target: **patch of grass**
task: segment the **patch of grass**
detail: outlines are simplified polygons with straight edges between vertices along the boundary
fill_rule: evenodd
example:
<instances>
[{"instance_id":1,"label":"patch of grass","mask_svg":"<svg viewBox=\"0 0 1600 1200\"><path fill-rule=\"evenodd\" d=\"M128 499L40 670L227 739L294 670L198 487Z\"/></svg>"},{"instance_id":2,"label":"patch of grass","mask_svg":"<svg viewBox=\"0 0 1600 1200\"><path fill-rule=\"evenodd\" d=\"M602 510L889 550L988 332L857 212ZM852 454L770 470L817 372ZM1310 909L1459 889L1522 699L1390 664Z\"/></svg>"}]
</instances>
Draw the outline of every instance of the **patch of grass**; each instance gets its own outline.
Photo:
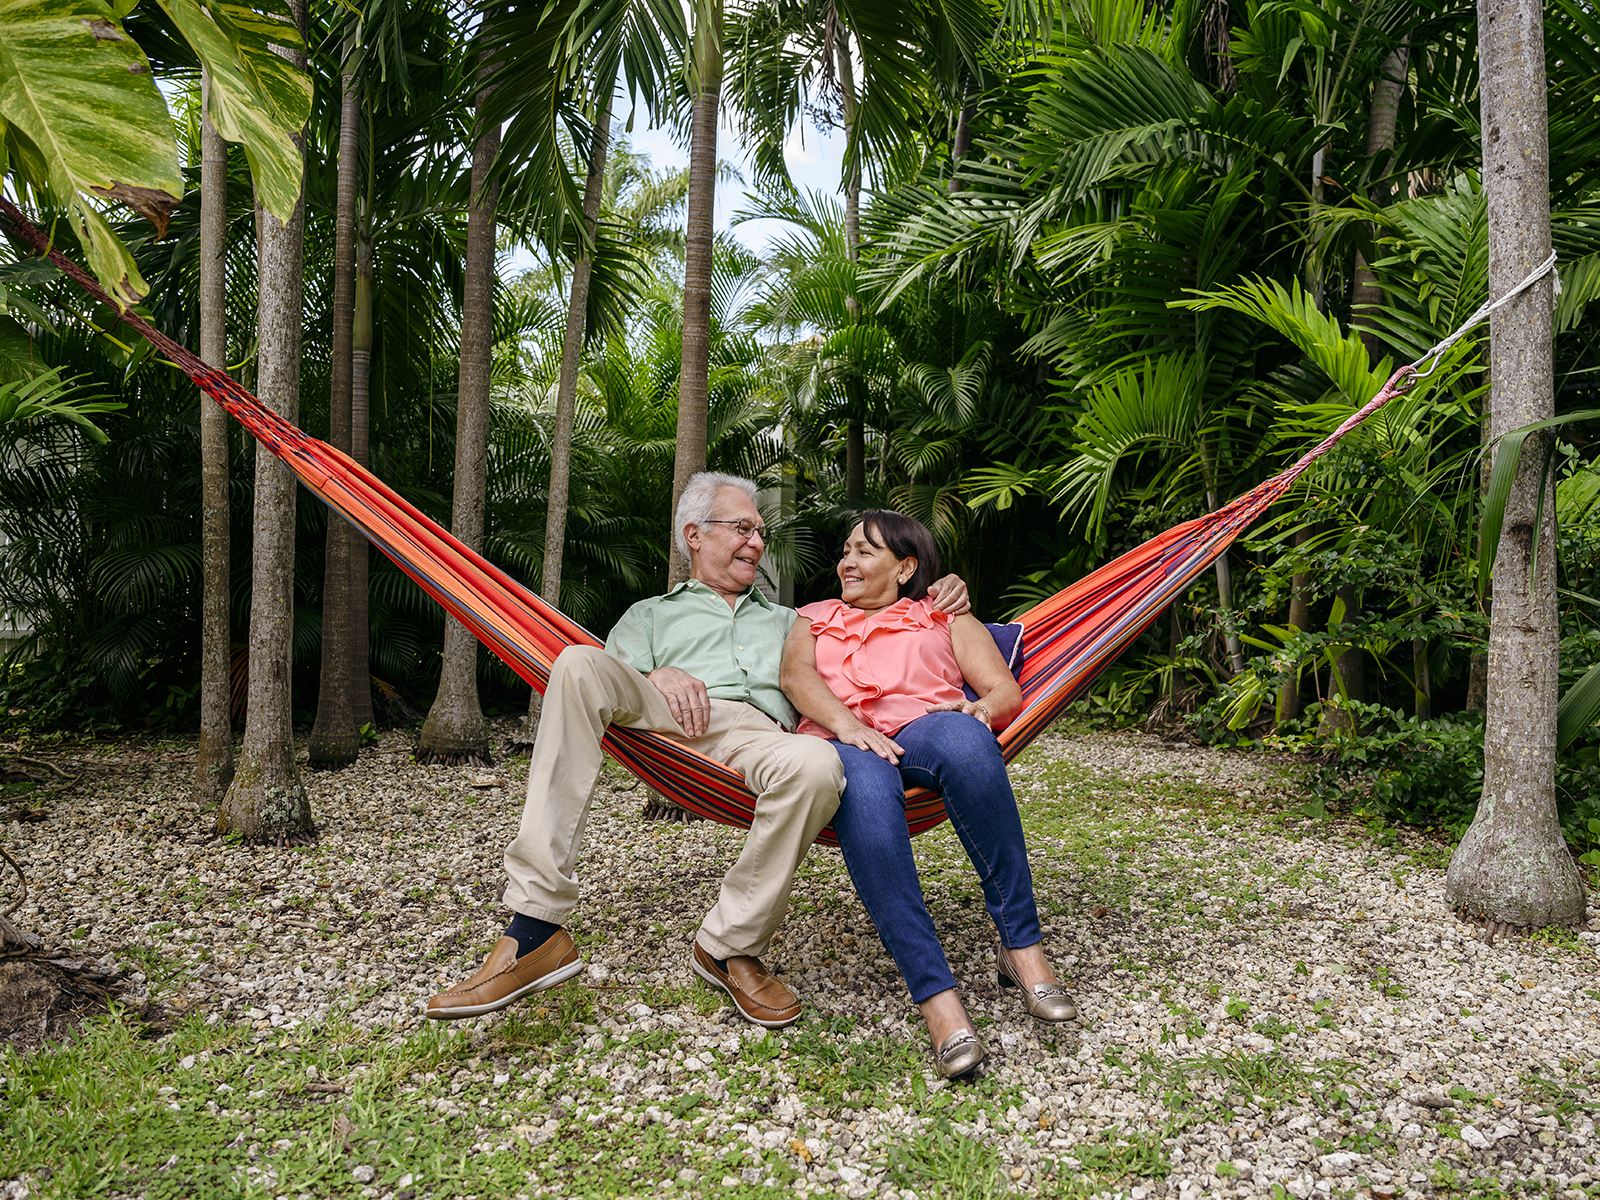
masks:
<instances>
[{"instance_id":1,"label":"patch of grass","mask_svg":"<svg viewBox=\"0 0 1600 1200\"><path fill-rule=\"evenodd\" d=\"M1460 1085L1451 1085L1447 1090L1447 1095L1461 1107L1476 1107L1486 1105L1492 1101L1492 1096L1481 1094Z\"/></svg>"},{"instance_id":2,"label":"patch of grass","mask_svg":"<svg viewBox=\"0 0 1600 1200\"><path fill-rule=\"evenodd\" d=\"M1179 1027L1175 1029L1168 1027L1164 1028L1161 1039L1162 1043L1175 1041L1177 1033L1181 1033L1192 1039L1196 1039L1204 1035L1205 1031L1204 1023L1192 1010L1180 1003L1168 1000L1166 1004L1167 1011L1176 1019Z\"/></svg>"},{"instance_id":3,"label":"patch of grass","mask_svg":"<svg viewBox=\"0 0 1600 1200\"><path fill-rule=\"evenodd\" d=\"M922 1074L924 1059L920 1049L901 1037L881 1036L860 1037L860 1025L851 1018L840 1016L827 1019L812 1019L792 1028L783 1040L789 1056L788 1065L800 1086L827 1105L891 1103L912 1093L919 1082L926 1089Z\"/></svg>"},{"instance_id":4,"label":"patch of grass","mask_svg":"<svg viewBox=\"0 0 1600 1200\"><path fill-rule=\"evenodd\" d=\"M1275 1041L1280 1041L1290 1034L1295 1032L1295 1027L1283 1022L1277 1016L1270 1015L1252 1025L1252 1031Z\"/></svg>"},{"instance_id":5,"label":"patch of grass","mask_svg":"<svg viewBox=\"0 0 1600 1200\"><path fill-rule=\"evenodd\" d=\"M78 1042L24 1059L8 1053L3 1061L8 1116L0 1169L8 1177L49 1164L54 1172L41 1194L72 1197L110 1191L158 1198L287 1191L331 1196L359 1194L352 1167L369 1164L390 1188L404 1172L428 1179L430 1187L507 1191L520 1188L527 1171L511 1156L468 1154L475 1123L460 1114L442 1114L414 1104L380 1103L381 1092L426 1063L429 1038L378 1049L363 1038L314 1053L287 1038L277 1045L250 1045L244 1029L209 1029L191 1018L160 1044L142 1041L139 1026L113 1017L87 1027ZM306 1092L307 1066L317 1066L322 1077L344 1078L344 1091L335 1095Z\"/></svg>"},{"instance_id":6,"label":"patch of grass","mask_svg":"<svg viewBox=\"0 0 1600 1200\"><path fill-rule=\"evenodd\" d=\"M1400 852L1418 867L1430 870L1444 870L1448 868L1453 851L1452 845L1430 839L1420 845L1403 845Z\"/></svg>"},{"instance_id":7,"label":"patch of grass","mask_svg":"<svg viewBox=\"0 0 1600 1200\"><path fill-rule=\"evenodd\" d=\"M684 1004L692 1007L702 1015L709 1015L719 1009L727 1006L729 1002L725 993L700 980L698 976L692 976L675 982L645 984L640 988L639 999L653 1008L659 1010L669 1010Z\"/></svg>"},{"instance_id":8,"label":"patch of grass","mask_svg":"<svg viewBox=\"0 0 1600 1200\"><path fill-rule=\"evenodd\" d=\"M1083 1170L1102 1186L1112 1184L1126 1178L1165 1178L1172 1168L1164 1153L1159 1133L1130 1133L1120 1129L1111 1139L1103 1143L1085 1144L1074 1147L1073 1152Z\"/></svg>"},{"instance_id":9,"label":"patch of grass","mask_svg":"<svg viewBox=\"0 0 1600 1200\"><path fill-rule=\"evenodd\" d=\"M1310 1067L1299 1064L1277 1050L1259 1054L1230 1050L1168 1060L1147 1051L1138 1056L1138 1070L1118 1062L1129 1074L1137 1075L1139 1093L1161 1095L1166 1106L1185 1124L1194 1124L1220 1113L1231 1113L1234 1106L1258 1105L1269 1112L1304 1102L1326 1112L1351 1106L1350 1091L1362 1091L1351 1082L1359 1066L1343 1060L1327 1060Z\"/></svg>"},{"instance_id":10,"label":"patch of grass","mask_svg":"<svg viewBox=\"0 0 1600 1200\"><path fill-rule=\"evenodd\" d=\"M1527 936L1529 942L1545 945L1554 950L1573 952L1589 956L1590 952L1587 946L1577 935L1575 930L1566 927L1546 926L1535 930Z\"/></svg>"},{"instance_id":11,"label":"patch of grass","mask_svg":"<svg viewBox=\"0 0 1600 1200\"><path fill-rule=\"evenodd\" d=\"M944 1200L989 1200L1014 1193L1010 1181L1005 1175L999 1151L986 1142L957 1133L948 1120L939 1119L932 1128L890 1148L888 1158L888 1176L900 1189L911 1188L922 1194L937 1196Z\"/></svg>"},{"instance_id":12,"label":"patch of grass","mask_svg":"<svg viewBox=\"0 0 1600 1200\"><path fill-rule=\"evenodd\" d=\"M1536 1070L1520 1079L1521 1090L1526 1099L1540 1106L1539 1116L1554 1116L1563 1127L1568 1127L1574 1116L1600 1114L1600 1100L1584 1082L1552 1079L1542 1076Z\"/></svg>"}]
</instances>

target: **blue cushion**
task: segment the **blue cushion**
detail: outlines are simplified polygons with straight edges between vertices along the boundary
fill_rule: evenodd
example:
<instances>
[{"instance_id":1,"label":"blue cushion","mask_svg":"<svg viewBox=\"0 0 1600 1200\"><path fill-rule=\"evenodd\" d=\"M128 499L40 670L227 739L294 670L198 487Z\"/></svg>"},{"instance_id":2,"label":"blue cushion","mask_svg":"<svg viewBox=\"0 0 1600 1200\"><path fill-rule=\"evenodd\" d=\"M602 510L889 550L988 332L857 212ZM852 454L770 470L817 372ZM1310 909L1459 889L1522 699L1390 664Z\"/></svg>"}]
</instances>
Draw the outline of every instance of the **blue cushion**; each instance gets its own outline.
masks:
<instances>
[{"instance_id":1,"label":"blue cushion","mask_svg":"<svg viewBox=\"0 0 1600 1200\"><path fill-rule=\"evenodd\" d=\"M986 623L986 627L994 639L1001 654L1014 677L1019 678L1024 663L1023 644L1024 627L1019 623L999 624ZM978 695L974 689L964 683L963 690L969 701L977 701Z\"/></svg>"}]
</instances>

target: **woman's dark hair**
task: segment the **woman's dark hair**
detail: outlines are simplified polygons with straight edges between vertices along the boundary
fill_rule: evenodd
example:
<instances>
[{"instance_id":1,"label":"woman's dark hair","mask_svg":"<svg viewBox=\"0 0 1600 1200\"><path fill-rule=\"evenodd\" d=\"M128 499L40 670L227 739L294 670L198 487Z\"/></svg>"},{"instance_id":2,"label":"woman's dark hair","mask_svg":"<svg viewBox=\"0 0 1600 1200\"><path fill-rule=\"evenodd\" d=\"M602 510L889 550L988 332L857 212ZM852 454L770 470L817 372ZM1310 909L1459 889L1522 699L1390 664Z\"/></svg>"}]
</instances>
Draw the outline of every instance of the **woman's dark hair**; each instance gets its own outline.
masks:
<instances>
[{"instance_id":1,"label":"woman's dark hair","mask_svg":"<svg viewBox=\"0 0 1600 1200\"><path fill-rule=\"evenodd\" d=\"M864 537L873 547L886 548L897 558L915 558L917 565L911 577L899 587L898 598L923 599L930 585L940 574L939 557L930 531L919 521L892 510L868 510L862 514L860 521Z\"/></svg>"}]
</instances>

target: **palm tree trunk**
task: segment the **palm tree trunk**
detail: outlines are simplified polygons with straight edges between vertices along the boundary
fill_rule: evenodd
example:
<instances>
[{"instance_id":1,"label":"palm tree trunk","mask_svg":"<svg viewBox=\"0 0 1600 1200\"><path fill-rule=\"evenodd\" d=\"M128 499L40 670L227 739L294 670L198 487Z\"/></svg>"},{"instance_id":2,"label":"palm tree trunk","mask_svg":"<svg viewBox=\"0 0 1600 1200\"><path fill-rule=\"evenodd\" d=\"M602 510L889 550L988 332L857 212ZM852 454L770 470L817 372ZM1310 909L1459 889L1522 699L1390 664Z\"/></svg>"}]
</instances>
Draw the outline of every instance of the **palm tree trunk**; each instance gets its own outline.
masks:
<instances>
[{"instance_id":1,"label":"palm tree trunk","mask_svg":"<svg viewBox=\"0 0 1600 1200\"><path fill-rule=\"evenodd\" d=\"M321 678L317 712L307 749L310 767L339 768L355 761L359 755L360 735L351 704L352 628L350 605L350 564L355 536L348 523L330 510L327 522L323 603ZM355 284L354 239L359 113L355 74L343 73L337 173L331 327L330 402L330 444L348 454L352 444L352 335Z\"/></svg>"},{"instance_id":2,"label":"palm tree trunk","mask_svg":"<svg viewBox=\"0 0 1600 1200\"><path fill-rule=\"evenodd\" d=\"M247 842L303 843L315 839L309 800L294 761L291 699L296 483L288 468L270 453L255 454L255 495L246 723L237 769L217 817L217 832L242 835ZM293 423L298 419L303 288L304 196L283 227L257 203L258 267L257 394L263 403ZM291 0L291 12L303 32L306 22L306 0ZM305 53L280 51L304 71ZM304 134L295 139L303 155Z\"/></svg>"},{"instance_id":3,"label":"palm tree trunk","mask_svg":"<svg viewBox=\"0 0 1600 1200\"><path fill-rule=\"evenodd\" d=\"M1585 918L1585 888L1562 834L1557 815L1555 783L1559 658L1554 505L1539 499L1553 487L1545 453L1550 433L1529 437L1506 506L1504 532L1495 557L1482 794L1475 818L1453 856L1446 879L1446 903L1469 917L1515 927L1577 924ZM1484 180L1488 209L1489 295L1506 295L1550 250L1548 122L1542 16L1537 0L1478 0ZM1554 415L1552 352L1552 280L1546 276L1491 319L1492 432L1495 436Z\"/></svg>"},{"instance_id":4,"label":"palm tree trunk","mask_svg":"<svg viewBox=\"0 0 1600 1200\"><path fill-rule=\"evenodd\" d=\"M1399 105L1405 90L1410 47L1403 44L1388 55L1375 85L1369 112L1369 126L1365 152L1369 161L1393 149ZM1367 314L1382 303L1383 295L1362 253L1357 249L1353 275L1352 298L1352 323L1362 329L1361 336L1374 364L1383 357L1383 348ZM1390 199L1390 189L1386 183L1373 188L1369 198L1377 205L1386 206Z\"/></svg>"},{"instance_id":5,"label":"palm tree trunk","mask_svg":"<svg viewBox=\"0 0 1600 1200\"><path fill-rule=\"evenodd\" d=\"M588 297L593 263L592 253L585 251L574 264L554 418L541 591L542 598L551 606L559 607L566 521L570 483L571 457L578 372L583 348ZM597 112L583 202L586 236L593 240L597 227L610 133L612 94L607 90ZM510 739L512 746L532 746L536 734L543 695L536 689L532 690L527 718Z\"/></svg>"},{"instance_id":6,"label":"palm tree trunk","mask_svg":"<svg viewBox=\"0 0 1600 1200\"><path fill-rule=\"evenodd\" d=\"M836 34L834 43L838 85L840 90L848 159L845 170L844 183L846 247L849 261L855 264L859 259L860 233L859 205L861 182L861 168L857 126L858 100L855 91L853 65L848 31L841 27ZM846 301L853 320L858 314L858 300L852 295Z\"/></svg>"},{"instance_id":7,"label":"palm tree trunk","mask_svg":"<svg viewBox=\"0 0 1600 1200\"><path fill-rule=\"evenodd\" d=\"M1467 711L1484 713L1487 708L1487 693L1488 657L1486 651L1480 650L1469 655L1468 682L1465 706ZM1484 452L1479 459L1479 492L1480 504L1486 501L1492 468L1492 455ZM1485 408L1480 419L1480 445L1485 446L1492 440L1491 399L1483 401ZM1493 597L1491 588L1484 596L1485 615L1493 619ZM1492 385L1489 393L1492 398Z\"/></svg>"},{"instance_id":8,"label":"palm tree trunk","mask_svg":"<svg viewBox=\"0 0 1600 1200\"><path fill-rule=\"evenodd\" d=\"M952 143L952 173L948 188L950 194L963 190L964 185L956 176L959 165L970 152L973 123L976 117L977 91L974 81L969 76L964 83L963 101Z\"/></svg>"},{"instance_id":9,"label":"palm tree trunk","mask_svg":"<svg viewBox=\"0 0 1600 1200\"><path fill-rule=\"evenodd\" d=\"M1217 560L1214 567L1219 593L1219 607L1226 621L1230 624L1224 638L1231 670L1235 676L1243 672L1245 665L1241 641L1238 634L1230 626L1234 606L1231 582L1231 568L1228 554L1224 552ZM1207 488L1207 503L1210 511L1215 511L1218 507L1217 493L1213 488Z\"/></svg>"},{"instance_id":10,"label":"palm tree trunk","mask_svg":"<svg viewBox=\"0 0 1600 1200\"><path fill-rule=\"evenodd\" d=\"M1365 678L1365 652L1357 646L1339 654L1330 673L1328 697L1322 711L1321 733L1335 736L1359 733L1352 706L1366 700ZM1359 599L1354 585L1344 584L1335 591L1344 610L1340 625L1352 624L1359 614Z\"/></svg>"},{"instance_id":11,"label":"palm tree trunk","mask_svg":"<svg viewBox=\"0 0 1600 1200\"><path fill-rule=\"evenodd\" d=\"M1312 578L1310 571L1297 571L1292 577L1287 627L1301 632L1308 627ZM1297 662L1295 671L1280 688L1275 721L1280 724L1299 717L1301 712L1300 682ZM1300 528L1295 535L1295 547L1302 547L1310 536L1309 528Z\"/></svg>"},{"instance_id":12,"label":"palm tree trunk","mask_svg":"<svg viewBox=\"0 0 1600 1200\"><path fill-rule=\"evenodd\" d=\"M351 457L362 466L369 465L370 419L370 381L373 340L373 250L370 224L370 194L357 226L355 254L355 281L351 341ZM350 668L352 720L358 730L374 725L370 665L368 574L370 549L367 538L352 531L350 563Z\"/></svg>"},{"instance_id":13,"label":"palm tree trunk","mask_svg":"<svg viewBox=\"0 0 1600 1200\"><path fill-rule=\"evenodd\" d=\"M690 477L706 468L709 389L710 312L714 243L713 223L715 190L717 127L722 77L722 0L697 0L693 52L694 56L692 122L686 225L686 253L682 345L674 475L669 523L675 519L676 505ZM689 562L677 551L675 536L670 542L668 587L674 586L688 578Z\"/></svg>"},{"instance_id":14,"label":"palm tree trunk","mask_svg":"<svg viewBox=\"0 0 1600 1200\"><path fill-rule=\"evenodd\" d=\"M193 793L195 800L207 807L221 802L234 773L233 737L230 706L231 680L229 445L228 416L221 406L202 392L200 414L202 501L202 598L200 728ZM227 144L203 112L210 81L203 78L200 259L200 356L212 366L226 370L226 264Z\"/></svg>"},{"instance_id":15,"label":"palm tree trunk","mask_svg":"<svg viewBox=\"0 0 1600 1200\"><path fill-rule=\"evenodd\" d=\"M501 138L497 127L481 129L473 150L467 248L464 265L463 306L451 533L469 547L483 550L486 497L486 468L490 397L497 188L488 173ZM418 760L425 762L490 762L488 727L481 708L477 686L477 639L459 621L446 617L440 687L420 734ZM480 81L491 71L492 55L487 43L480 59ZM480 109L488 93L479 91Z\"/></svg>"},{"instance_id":16,"label":"palm tree trunk","mask_svg":"<svg viewBox=\"0 0 1600 1200\"><path fill-rule=\"evenodd\" d=\"M1369 125L1365 151L1369 163L1393 149L1399 105L1406 87L1409 47L1403 43L1386 58L1374 88L1369 111ZM1383 303L1384 295L1359 248L1355 260L1352 285L1352 323L1361 329L1361 336L1372 363L1376 365L1384 356L1384 347L1369 315ZM1425 640L1418 639L1412 642L1416 715L1424 720L1428 714L1427 647ZM1339 669L1351 699L1364 699L1364 662L1358 671L1355 651L1340 657ZM1391 198L1388 184L1379 184L1372 189L1370 199L1377 205L1386 206ZM1352 678L1360 678L1362 695L1356 697L1351 688Z\"/></svg>"},{"instance_id":17,"label":"palm tree trunk","mask_svg":"<svg viewBox=\"0 0 1600 1200\"><path fill-rule=\"evenodd\" d=\"M838 84L841 96L848 157L844 181L846 250L849 262L859 262L860 230L859 205L861 181L860 154L856 143L858 102L855 92L853 66L848 32L841 27L836 34L834 42ZM846 496L853 504L863 503L865 494L865 436L864 417L859 411L848 415L846 423ZM847 312L852 323L860 319L859 301L853 294L846 299Z\"/></svg>"},{"instance_id":18,"label":"palm tree trunk","mask_svg":"<svg viewBox=\"0 0 1600 1200\"><path fill-rule=\"evenodd\" d=\"M1431 720L1431 669L1427 639L1413 638L1412 643L1412 652L1414 695L1414 716L1419 721ZM1425 602L1425 596L1418 594L1413 597L1413 606L1420 608Z\"/></svg>"}]
</instances>

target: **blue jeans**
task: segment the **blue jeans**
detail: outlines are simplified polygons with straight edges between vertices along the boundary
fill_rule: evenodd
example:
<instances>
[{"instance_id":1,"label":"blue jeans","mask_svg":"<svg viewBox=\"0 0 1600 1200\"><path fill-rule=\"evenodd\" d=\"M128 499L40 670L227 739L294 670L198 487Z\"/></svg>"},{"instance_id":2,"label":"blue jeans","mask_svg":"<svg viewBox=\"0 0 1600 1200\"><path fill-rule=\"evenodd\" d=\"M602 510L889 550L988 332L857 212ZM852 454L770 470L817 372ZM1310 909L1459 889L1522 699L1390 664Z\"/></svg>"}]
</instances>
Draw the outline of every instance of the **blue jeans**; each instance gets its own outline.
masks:
<instances>
[{"instance_id":1,"label":"blue jeans","mask_svg":"<svg viewBox=\"0 0 1600 1200\"><path fill-rule=\"evenodd\" d=\"M911 785L933 788L942 794L950 821L978 874L987 907L1004 947L1023 948L1042 941L1020 816L997 740L979 720L960 712L940 711L917 718L893 736L904 751L898 768L870 752L835 742L847 779L833 823L851 879L917 1004L956 985L924 902L905 817L904 790Z\"/></svg>"}]
</instances>

